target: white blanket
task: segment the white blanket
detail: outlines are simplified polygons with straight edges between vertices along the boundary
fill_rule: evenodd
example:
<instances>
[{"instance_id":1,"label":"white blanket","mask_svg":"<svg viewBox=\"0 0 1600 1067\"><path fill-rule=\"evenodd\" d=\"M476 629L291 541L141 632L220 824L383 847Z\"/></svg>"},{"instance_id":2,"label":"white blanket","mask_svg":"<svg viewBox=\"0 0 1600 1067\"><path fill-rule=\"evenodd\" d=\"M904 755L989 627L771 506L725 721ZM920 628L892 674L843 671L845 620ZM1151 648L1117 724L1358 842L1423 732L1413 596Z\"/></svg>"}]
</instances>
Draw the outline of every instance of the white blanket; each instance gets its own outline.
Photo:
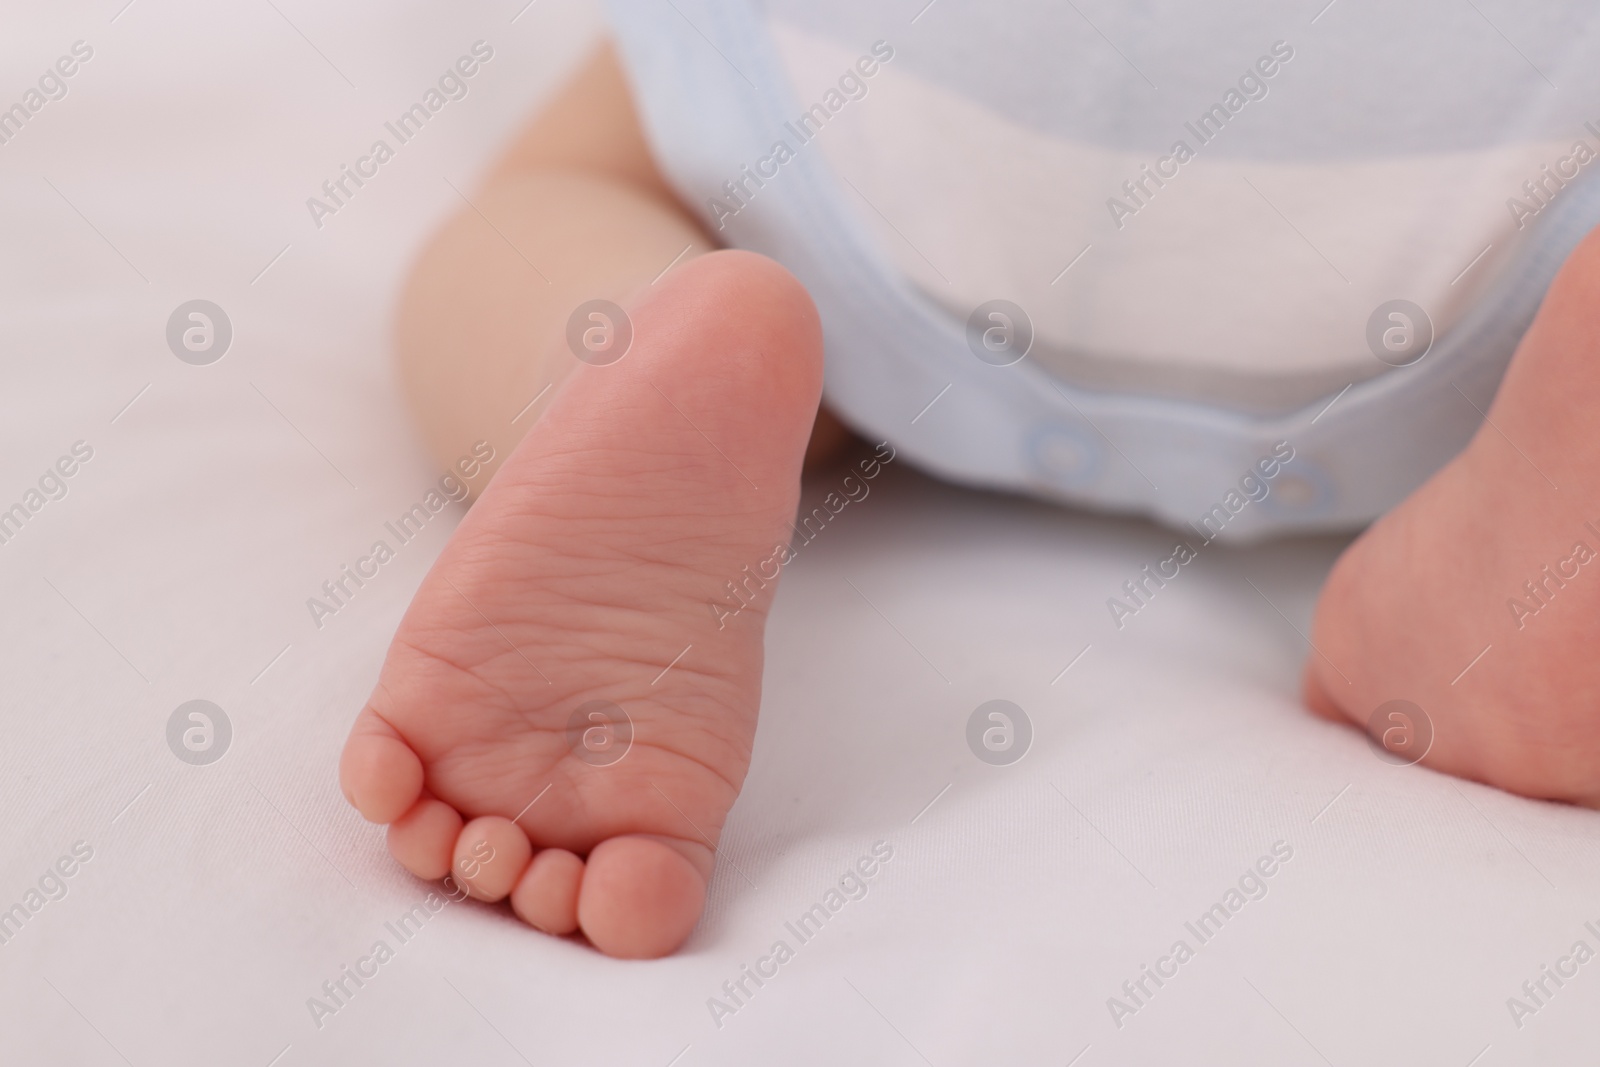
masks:
<instances>
[{"instance_id":1,"label":"white blanket","mask_svg":"<svg viewBox=\"0 0 1600 1067\"><path fill-rule=\"evenodd\" d=\"M824 1064L1568 1064L1592 1049L1600 970L1574 943L1600 950L1600 854L1596 816L1381 761L1357 733L1310 719L1294 697L1310 609L1337 542L1207 550L1118 631L1104 602L1144 565L1169 556L1172 536L1154 528L953 490L892 467L790 566L769 631L768 681L753 767L726 831L706 917L683 952L662 962L616 962L475 903L414 910L431 889L400 871L336 788L336 757L404 606L460 515L442 514L320 629L305 604L438 477L400 406L389 363L388 323L404 264L600 28L587 3L350 4L112 2L6 14L0 107L25 95L81 39L92 51L1 147L0 510L22 505L0 548L0 798L0 1062L8 1064ZM494 55L332 215L306 207L481 39ZM168 317L194 298L224 309L233 337L219 362L192 366L168 347ZM967 744L973 710L997 698L1024 709L1032 747L1013 765L985 764ZM228 721L181 718L173 745L168 720L191 700L211 701Z\"/></svg>"}]
</instances>

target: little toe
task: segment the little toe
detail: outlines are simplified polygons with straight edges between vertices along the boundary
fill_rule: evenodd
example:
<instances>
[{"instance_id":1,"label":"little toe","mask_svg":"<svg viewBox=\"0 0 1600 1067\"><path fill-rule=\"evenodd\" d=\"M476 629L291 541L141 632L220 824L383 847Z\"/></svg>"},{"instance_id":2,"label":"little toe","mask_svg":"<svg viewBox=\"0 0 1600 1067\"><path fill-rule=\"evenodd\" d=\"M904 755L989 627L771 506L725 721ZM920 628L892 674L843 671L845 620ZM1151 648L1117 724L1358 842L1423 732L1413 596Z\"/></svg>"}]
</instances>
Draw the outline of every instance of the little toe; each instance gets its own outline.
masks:
<instances>
[{"instance_id":1,"label":"little toe","mask_svg":"<svg viewBox=\"0 0 1600 1067\"><path fill-rule=\"evenodd\" d=\"M409 811L421 795L424 782L424 771L421 761L395 729L368 707L357 719L343 749L339 771L341 787L347 799L367 821L380 824L391 823Z\"/></svg>"},{"instance_id":2,"label":"little toe","mask_svg":"<svg viewBox=\"0 0 1600 1067\"><path fill-rule=\"evenodd\" d=\"M578 923L587 937L602 953L619 958L657 958L672 952L689 937L704 907L707 876L681 851L658 839L641 836L620 836L601 842L588 857L578 899Z\"/></svg>"},{"instance_id":3,"label":"little toe","mask_svg":"<svg viewBox=\"0 0 1600 1067\"><path fill-rule=\"evenodd\" d=\"M530 863L532 848L524 832L511 820L498 816L484 816L468 822L457 837L454 852L453 875L473 898L491 902L502 900L509 894Z\"/></svg>"},{"instance_id":4,"label":"little toe","mask_svg":"<svg viewBox=\"0 0 1600 1067\"><path fill-rule=\"evenodd\" d=\"M463 820L453 807L430 796L424 796L409 811L389 825L387 843L392 856L404 867L419 878L435 881L450 872L456 844L463 826Z\"/></svg>"},{"instance_id":5,"label":"little toe","mask_svg":"<svg viewBox=\"0 0 1600 1067\"><path fill-rule=\"evenodd\" d=\"M510 901L513 911L526 923L546 933L561 935L572 933L578 926L578 900L585 869L584 861L572 852L557 848L547 848L538 852L512 891Z\"/></svg>"}]
</instances>

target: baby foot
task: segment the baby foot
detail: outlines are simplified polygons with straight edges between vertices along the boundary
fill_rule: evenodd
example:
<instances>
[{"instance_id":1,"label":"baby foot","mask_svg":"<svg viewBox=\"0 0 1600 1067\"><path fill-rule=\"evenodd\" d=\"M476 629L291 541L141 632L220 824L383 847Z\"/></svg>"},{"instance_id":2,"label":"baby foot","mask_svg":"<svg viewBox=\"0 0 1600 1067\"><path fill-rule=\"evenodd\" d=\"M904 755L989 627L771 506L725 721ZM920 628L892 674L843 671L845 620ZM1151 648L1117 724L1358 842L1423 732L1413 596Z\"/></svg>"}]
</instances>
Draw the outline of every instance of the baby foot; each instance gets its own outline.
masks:
<instances>
[{"instance_id":1,"label":"baby foot","mask_svg":"<svg viewBox=\"0 0 1600 1067\"><path fill-rule=\"evenodd\" d=\"M1349 547L1330 574L1317 609L1305 682L1306 700L1315 711L1366 726L1376 709L1393 698L1413 702L1431 720L1434 739L1424 762L1440 770L1536 797L1600 804L1600 532L1600 303L1600 231L1594 232L1567 259L1518 351L1484 424L1466 450Z\"/></svg>"},{"instance_id":2,"label":"baby foot","mask_svg":"<svg viewBox=\"0 0 1600 1067\"><path fill-rule=\"evenodd\" d=\"M374 692L352 728L339 768L343 791L366 819L387 825L392 856L421 878L453 875L470 894L488 901L510 898L515 914L552 934L580 929L601 952L622 957L658 957L680 946L700 916L718 835L747 771L760 697L765 613L776 583L744 578L744 569L789 540L802 458L821 390L821 337L816 313L801 285L773 261L730 250L691 260L658 282L632 311L633 340L623 359L607 366L578 365L463 521L422 585L400 624ZM709 604L727 599L729 581L740 581L750 607L719 619ZM606 724L619 708L632 726Z\"/></svg>"}]
</instances>

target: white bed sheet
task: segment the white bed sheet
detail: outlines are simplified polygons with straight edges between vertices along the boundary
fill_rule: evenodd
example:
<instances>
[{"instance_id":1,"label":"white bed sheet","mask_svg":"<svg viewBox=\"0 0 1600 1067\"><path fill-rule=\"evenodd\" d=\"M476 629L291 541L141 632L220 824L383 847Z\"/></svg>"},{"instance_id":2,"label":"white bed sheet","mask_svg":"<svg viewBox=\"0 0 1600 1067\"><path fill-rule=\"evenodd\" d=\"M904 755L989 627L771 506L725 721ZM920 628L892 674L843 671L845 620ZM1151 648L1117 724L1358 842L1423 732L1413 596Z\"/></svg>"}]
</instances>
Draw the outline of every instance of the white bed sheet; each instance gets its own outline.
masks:
<instances>
[{"instance_id":1,"label":"white bed sheet","mask_svg":"<svg viewBox=\"0 0 1600 1067\"><path fill-rule=\"evenodd\" d=\"M790 567L769 631L768 682L753 768L728 826L705 920L679 956L630 964L528 931L496 907L449 905L403 943L387 926L426 895L337 793L335 759L401 612L458 516L435 522L319 631L304 603L437 477L402 411L388 365L386 328L403 266L500 144L600 29L592 6L558 2L317 6L304 0L238 5L116 0L8 11L0 58L13 97L80 38L95 55L0 153L3 288L0 507L11 505L78 440L94 455L1 551L0 910L11 907L74 845L91 856L0 948L0 1061L9 1064L750 1064L1571 1064L1593 1055L1600 964L1586 965L1519 1027L1506 1002L1580 940L1600 949L1597 817L1380 761L1356 733L1309 719L1294 700L1307 617L1337 541L1208 550L1119 633L1104 600L1171 545L1159 529L955 490L893 468ZM496 51L470 88L319 231L305 201L478 38ZM195 296L225 307L236 334L227 357L207 368L179 363L162 336L168 313ZM972 709L999 697L1025 708L1036 732L1027 757L1008 767L981 764L964 741ZM168 715L196 697L222 706L235 732L225 757L205 767L180 763L165 743ZM1293 855L1206 945L1186 929L1280 841ZM893 857L804 944L787 928L880 841ZM1107 1001L1182 938L1196 953L1119 1026ZM335 1012L316 1019L307 1002L383 939L395 954ZM722 989L782 939L795 955L736 1003Z\"/></svg>"}]
</instances>

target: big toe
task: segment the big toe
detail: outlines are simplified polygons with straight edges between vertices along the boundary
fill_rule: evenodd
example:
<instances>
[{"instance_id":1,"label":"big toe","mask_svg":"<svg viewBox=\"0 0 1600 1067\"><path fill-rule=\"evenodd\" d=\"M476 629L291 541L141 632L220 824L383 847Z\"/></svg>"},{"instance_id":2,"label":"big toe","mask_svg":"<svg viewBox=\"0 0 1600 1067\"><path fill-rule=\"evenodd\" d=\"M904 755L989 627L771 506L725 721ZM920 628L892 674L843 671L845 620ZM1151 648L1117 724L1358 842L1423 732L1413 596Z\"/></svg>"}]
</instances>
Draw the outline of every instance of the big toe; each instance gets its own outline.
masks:
<instances>
[{"instance_id":1,"label":"big toe","mask_svg":"<svg viewBox=\"0 0 1600 1067\"><path fill-rule=\"evenodd\" d=\"M657 839L640 836L622 836L602 842L589 855L578 899L577 919L586 937L606 955L623 958L656 958L672 952L688 938L703 911L707 882L700 869L676 848Z\"/></svg>"}]
</instances>

